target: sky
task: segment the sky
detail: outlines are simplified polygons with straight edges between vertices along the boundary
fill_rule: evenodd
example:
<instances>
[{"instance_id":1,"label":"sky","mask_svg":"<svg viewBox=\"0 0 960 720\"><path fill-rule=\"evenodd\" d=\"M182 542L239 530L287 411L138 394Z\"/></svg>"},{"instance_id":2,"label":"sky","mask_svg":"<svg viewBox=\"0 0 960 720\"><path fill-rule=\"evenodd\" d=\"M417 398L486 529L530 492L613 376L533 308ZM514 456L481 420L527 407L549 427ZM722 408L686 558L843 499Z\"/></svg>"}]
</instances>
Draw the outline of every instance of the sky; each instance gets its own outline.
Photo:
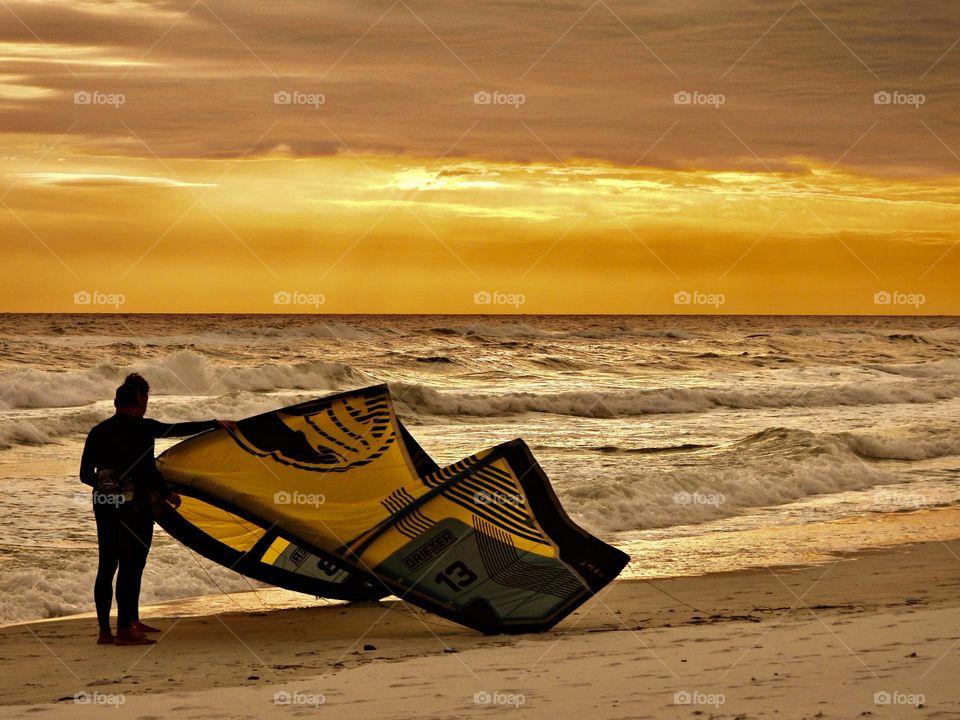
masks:
<instances>
[{"instance_id":1,"label":"sky","mask_svg":"<svg viewBox=\"0 0 960 720\"><path fill-rule=\"evenodd\" d=\"M0 4L0 247L10 272L0 287L0 312L756 313L953 314L960 312L960 7L938 2L818 2L814 0L487 2L397 0L336 2L4 0Z\"/></svg>"}]
</instances>

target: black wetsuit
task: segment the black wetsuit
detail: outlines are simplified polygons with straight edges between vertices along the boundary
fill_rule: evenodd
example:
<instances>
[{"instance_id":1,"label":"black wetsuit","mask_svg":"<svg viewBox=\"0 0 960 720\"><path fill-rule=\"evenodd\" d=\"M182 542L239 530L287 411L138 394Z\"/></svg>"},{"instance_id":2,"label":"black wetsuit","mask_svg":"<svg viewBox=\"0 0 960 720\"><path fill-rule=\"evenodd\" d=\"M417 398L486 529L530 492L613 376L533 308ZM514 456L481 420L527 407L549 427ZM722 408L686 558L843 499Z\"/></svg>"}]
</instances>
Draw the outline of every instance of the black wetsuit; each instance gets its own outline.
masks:
<instances>
[{"instance_id":1,"label":"black wetsuit","mask_svg":"<svg viewBox=\"0 0 960 720\"><path fill-rule=\"evenodd\" d=\"M93 428L88 435L81 462L80 480L93 487L93 507L97 526L99 561L94 596L101 630L109 632L109 616L113 592L113 576L117 575L118 628L126 628L139 617L138 602L142 575L153 534L152 496L166 497L170 492L155 465L154 438L191 435L216 427L215 421L169 424L118 413Z\"/></svg>"}]
</instances>

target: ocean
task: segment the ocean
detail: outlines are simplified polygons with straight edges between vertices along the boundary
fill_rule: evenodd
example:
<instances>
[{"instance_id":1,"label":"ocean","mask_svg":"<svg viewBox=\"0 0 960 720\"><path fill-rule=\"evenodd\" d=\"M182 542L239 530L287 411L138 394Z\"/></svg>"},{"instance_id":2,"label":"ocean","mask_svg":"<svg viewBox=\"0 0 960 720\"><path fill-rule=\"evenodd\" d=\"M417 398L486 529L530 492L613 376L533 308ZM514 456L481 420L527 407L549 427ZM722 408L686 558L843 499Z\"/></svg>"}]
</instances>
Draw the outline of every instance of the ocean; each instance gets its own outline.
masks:
<instances>
[{"instance_id":1,"label":"ocean","mask_svg":"<svg viewBox=\"0 0 960 720\"><path fill-rule=\"evenodd\" d=\"M340 390L389 382L400 418L441 466L516 436L527 440L572 519L633 556L624 577L653 578L821 561L860 549L923 540L960 537L960 529L936 511L960 504L960 319L949 318L863 317L133 315L0 314L0 598L0 624L91 611L97 542L88 491L76 477L85 433L112 412L112 393L127 372L140 371L153 386L148 415L163 420L236 419ZM196 597L218 603L224 595L263 587L189 552L158 527L143 586L142 604Z\"/></svg>"}]
</instances>

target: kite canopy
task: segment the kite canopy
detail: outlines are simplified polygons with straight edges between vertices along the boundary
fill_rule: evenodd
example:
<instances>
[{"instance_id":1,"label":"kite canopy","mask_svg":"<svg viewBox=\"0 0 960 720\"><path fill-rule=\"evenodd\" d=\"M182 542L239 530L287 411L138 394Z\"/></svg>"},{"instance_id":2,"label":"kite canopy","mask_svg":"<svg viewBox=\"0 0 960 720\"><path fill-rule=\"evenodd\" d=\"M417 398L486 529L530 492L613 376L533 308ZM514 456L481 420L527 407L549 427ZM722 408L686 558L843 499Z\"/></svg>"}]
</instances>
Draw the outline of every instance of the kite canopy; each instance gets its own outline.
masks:
<instances>
[{"instance_id":1,"label":"kite canopy","mask_svg":"<svg viewBox=\"0 0 960 720\"><path fill-rule=\"evenodd\" d=\"M214 497L185 486L173 485L181 495L183 501L177 510L167 507L155 517L159 524L173 537L209 559L249 577L279 587L327 598L356 601L378 600L391 592L374 577L346 566L334 557L315 548L307 550L301 542L262 520Z\"/></svg>"},{"instance_id":2,"label":"kite canopy","mask_svg":"<svg viewBox=\"0 0 960 720\"><path fill-rule=\"evenodd\" d=\"M578 528L564 513L542 470L522 440L508 442L441 469L427 455L397 419L387 386L381 385L315 400L239 421L235 433L219 428L179 443L162 454L157 462L166 480L186 498L179 511L163 512L157 521L175 537L215 561L266 582L327 597L364 600L391 594L484 633L547 630L617 576L629 557Z\"/></svg>"}]
</instances>

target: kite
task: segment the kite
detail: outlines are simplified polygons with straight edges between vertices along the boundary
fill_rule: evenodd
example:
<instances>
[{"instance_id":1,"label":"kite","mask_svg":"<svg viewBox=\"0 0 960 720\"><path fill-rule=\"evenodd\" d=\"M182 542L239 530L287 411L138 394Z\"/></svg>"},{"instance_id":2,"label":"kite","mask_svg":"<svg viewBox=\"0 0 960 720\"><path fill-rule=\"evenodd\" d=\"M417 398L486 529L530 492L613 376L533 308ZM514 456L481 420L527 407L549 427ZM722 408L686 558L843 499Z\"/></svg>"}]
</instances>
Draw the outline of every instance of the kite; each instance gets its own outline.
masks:
<instances>
[{"instance_id":1,"label":"kite","mask_svg":"<svg viewBox=\"0 0 960 720\"><path fill-rule=\"evenodd\" d=\"M630 557L577 527L564 512L544 472L522 440L509 441L442 468L427 455L397 417L387 385L378 385L305 402L238 421L236 429L215 429L178 443L158 457L158 467L171 488L185 498L179 510L165 509L156 519L172 536L212 560L264 582L320 596L350 600L372 600L391 595L486 634L534 632L549 629L615 578Z\"/></svg>"}]
</instances>

